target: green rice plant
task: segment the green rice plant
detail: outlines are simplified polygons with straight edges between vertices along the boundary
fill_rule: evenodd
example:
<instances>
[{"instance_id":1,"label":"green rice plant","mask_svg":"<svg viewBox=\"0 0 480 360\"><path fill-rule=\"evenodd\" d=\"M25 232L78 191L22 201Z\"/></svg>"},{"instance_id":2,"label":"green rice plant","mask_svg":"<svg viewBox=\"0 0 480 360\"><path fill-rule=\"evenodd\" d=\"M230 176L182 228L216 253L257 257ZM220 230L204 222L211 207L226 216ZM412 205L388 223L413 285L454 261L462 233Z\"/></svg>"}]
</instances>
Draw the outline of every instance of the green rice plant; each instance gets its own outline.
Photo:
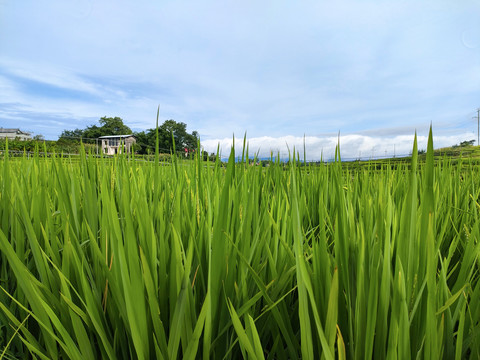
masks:
<instances>
[{"instance_id":1,"label":"green rice plant","mask_svg":"<svg viewBox=\"0 0 480 360\"><path fill-rule=\"evenodd\" d=\"M38 150L33 157L8 158L8 151L0 163L0 358L145 359L235 359L240 358L305 359L397 359L480 358L480 286L479 282L480 228L480 180L477 163L466 158L457 161L433 156L433 137L430 133L426 158L418 158L415 137L411 161L353 166L341 163L338 148L336 163L302 166L294 149L289 164L273 161L265 168L250 165L245 136L241 162L236 162L234 148L227 163L219 161L183 160L174 155L162 162L157 151L154 162L137 161L133 155L121 154L113 158L93 157L83 149L78 160L57 155L45 159Z\"/></svg>"}]
</instances>

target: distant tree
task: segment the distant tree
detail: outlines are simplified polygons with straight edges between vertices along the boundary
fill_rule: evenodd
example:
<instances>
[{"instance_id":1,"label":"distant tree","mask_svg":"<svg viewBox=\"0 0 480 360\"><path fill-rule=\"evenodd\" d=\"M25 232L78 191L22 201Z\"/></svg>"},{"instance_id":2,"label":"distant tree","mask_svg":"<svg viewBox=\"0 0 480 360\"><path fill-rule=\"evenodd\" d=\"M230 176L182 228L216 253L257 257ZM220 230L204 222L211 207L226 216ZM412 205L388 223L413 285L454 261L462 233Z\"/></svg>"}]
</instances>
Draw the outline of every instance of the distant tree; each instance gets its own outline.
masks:
<instances>
[{"instance_id":1,"label":"distant tree","mask_svg":"<svg viewBox=\"0 0 480 360\"><path fill-rule=\"evenodd\" d=\"M136 151L141 154L150 154L155 152L155 131L152 131L152 129L146 130L148 131L135 132L134 135L136 139Z\"/></svg>"},{"instance_id":2,"label":"distant tree","mask_svg":"<svg viewBox=\"0 0 480 360\"><path fill-rule=\"evenodd\" d=\"M187 148L191 149L196 147L198 137L198 133L195 131L191 134L187 133L186 128L186 124L182 122L176 122L171 119L165 121L159 128L159 143L161 148L169 149L173 149L172 133L175 141L175 145L177 149Z\"/></svg>"},{"instance_id":3,"label":"distant tree","mask_svg":"<svg viewBox=\"0 0 480 360\"><path fill-rule=\"evenodd\" d=\"M84 138L97 138L101 136L118 135L125 135L132 134L132 130L122 122L124 121L119 117L103 117L98 121L101 126L93 125L86 128L83 132Z\"/></svg>"},{"instance_id":4,"label":"distant tree","mask_svg":"<svg viewBox=\"0 0 480 360\"><path fill-rule=\"evenodd\" d=\"M103 117L98 120L100 126L95 125L91 125L84 129L65 130L61 133L60 138L69 138L77 140L80 138L89 139L93 139L97 138L101 136L116 135L125 135L132 134L132 130L122 122L124 121L119 117Z\"/></svg>"},{"instance_id":5,"label":"distant tree","mask_svg":"<svg viewBox=\"0 0 480 360\"><path fill-rule=\"evenodd\" d=\"M451 147L453 148L463 147L472 146L475 142L475 140L472 140L468 141L464 141L459 144L456 144Z\"/></svg>"},{"instance_id":6,"label":"distant tree","mask_svg":"<svg viewBox=\"0 0 480 360\"><path fill-rule=\"evenodd\" d=\"M84 136L84 130L78 129L78 128L74 130L64 130L59 137L59 139L63 139L62 138L65 140L69 139L72 140L77 141L82 137Z\"/></svg>"},{"instance_id":7,"label":"distant tree","mask_svg":"<svg viewBox=\"0 0 480 360\"><path fill-rule=\"evenodd\" d=\"M205 151L202 151L202 159L203 161L207 161L209 159L209 155L207 151L203 150Z\"/></svg>"},{"instance_id":8,"label":"distant tree","mask_svg":"<svg viewBox=\"0 0 480 360\"><path fill-rule=\"evenodd\" d=\"M132 134L132 130L122 122L124 121L119 117L113 117L115 118L107 117L102 117L99 121L99 122L101 126L100 128L102 132L106 135L125 135Z\"/></svg>"},{"instance_id":9,"label":"distant tree","mask_svg":"<svg viewBox=\"0 0 480 360\"><path fill-rule=\"evenodd\" d=\"M45 139L43 135L38 134L34 136L33 139L33 140L38 141L44 141Z\"/></svg>"},{"instance_id":10,"label":"distant tree","mask_svg":"<svg viewBox=\"0 0 480 360\"><path fill-rule=\"evenodd\" d=\"M101 128L96 125L91 125L86 128L83 132L83 138L86 139L95 139L101 136L106 136L104 135L110 134L110 132Z\"/></svg>"},{"instance_id":11,"label":"distant tree","mask_svg":"<svg viewBox=\"0 0 480 360\"><path fill-rule=\"evenodd\" d=\"M196 149L198 138L198 133L195 131L188 133L186 129L186 124L182 122L177 122L171 119L164 121L164 123L158 127L159 143L159 151L162 153L173 151L173 145L172 134L175 141L175 146L178 151L183 151L184 148L191 149ZM155 151L156 135L155 127L146 131L138 132L134 134L140 147L139 153L143 154L147 154Z\"/></svg>"},{"instance_id":12,"label":"distant tree","mask_svg":"<svg viewBox=\"0 0 480 360\"><path fill-rule=\"evenodd\" d=\"M93 143L91 139L95 139L102 136L117 135L126 135L133 134L136 138L135 151L141 154L155 153L156 133L155 129L149 129L145 131L137 132L133 133L131 129L125 125L120 117L103 117L98 120L99 125L94 124L89 126L84 129L64 130L60 136L58 141L65 145L69 142L79 142L81 137L85 142ZM199 137L197 132L188 133L186 129L186 124L182 122L177 122L171 119L165 121L162 125L158 127L159 139L159 149L161 153L168 153L173 150L172 133L175 140L176 150L183 152L184 147L190 150L197 148L197 142Z\"/></svg>"},{"instance_id":13,"label":"distant tree","mask_svg":"<svg viewBox=\"0 0 480 360\"><path fill-rule=\"evenodd\" d=\"M460 147L472 146L475 142L475 140L471 140L469 141L464 141L460 143Z\"/></svg>"},{"instance_id":14,"label":"distant tree","mask_svg":"<svg viewBox=\"0 0 480 360\"><path fill-rule=\"evenodd\" d=\"M208 160L214 162L216 161L216 154L212 152L209 156L209 153L207 151L203 150L201 153L202 159L203 161L207 161Z\"/></svg>"}]
</instances>

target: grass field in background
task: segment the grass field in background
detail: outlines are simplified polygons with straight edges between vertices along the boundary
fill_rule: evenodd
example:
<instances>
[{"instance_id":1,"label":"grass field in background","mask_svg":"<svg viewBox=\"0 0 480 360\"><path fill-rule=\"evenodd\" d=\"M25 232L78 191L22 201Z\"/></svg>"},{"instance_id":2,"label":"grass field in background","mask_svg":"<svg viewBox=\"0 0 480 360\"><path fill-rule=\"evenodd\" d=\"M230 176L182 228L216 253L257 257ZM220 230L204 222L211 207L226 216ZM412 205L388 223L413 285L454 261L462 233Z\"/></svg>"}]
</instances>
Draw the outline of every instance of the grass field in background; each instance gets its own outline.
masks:
<instances>
[{"instance_id":1,"label":"grass field in background","mask_svg":"<svg viewBox=\"0 0 480 360\"><path fill-rule=\"evenodd\" d=\"M264 359L369 359L447 359L480 358L480 242L480 167L468 159L434 158L431 136L425 161L418 161L416 141L409 162L343 167L341 162L302 167L274 163L265 168L235 162L233 149L228 164L171 159L168 163L136 162L132 157L121 155L112 159L88 157L84 152L78 162L59 157L5 158L0 161L0 359L77 359L180 359Z\"/></svg>"}]
</instances>

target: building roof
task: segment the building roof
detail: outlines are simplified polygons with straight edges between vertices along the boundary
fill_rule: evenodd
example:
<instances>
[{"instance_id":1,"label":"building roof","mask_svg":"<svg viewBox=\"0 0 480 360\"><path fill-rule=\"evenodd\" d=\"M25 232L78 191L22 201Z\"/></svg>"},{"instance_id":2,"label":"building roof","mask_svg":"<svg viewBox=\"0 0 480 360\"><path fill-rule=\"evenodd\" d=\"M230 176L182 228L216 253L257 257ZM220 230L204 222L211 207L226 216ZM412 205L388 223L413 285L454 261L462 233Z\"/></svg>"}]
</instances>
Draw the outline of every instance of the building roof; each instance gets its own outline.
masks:
<instances>
[{"instance_id":1,"label":"building roof","mask_svg":"<svg viewBox=\"0 0 480 360\"><path fill-rule=\"evenodd\" d=\"M110 138L120 138L135 137L133 134L128 134L130 135L117 135L103 136L99 137L99 139Z\"/></svg>"},{"instance_id":2,"label":"building roof","mask_svg":"<svg viewBox=\"0 0 480 360\"><path fill-rule=\"evenodd\" d=\"M30 133L28 132L22 131L18 128L1 128L0 126L0 133L10 133L17 134L30 135Z\"/></svg>"}]
</instances>

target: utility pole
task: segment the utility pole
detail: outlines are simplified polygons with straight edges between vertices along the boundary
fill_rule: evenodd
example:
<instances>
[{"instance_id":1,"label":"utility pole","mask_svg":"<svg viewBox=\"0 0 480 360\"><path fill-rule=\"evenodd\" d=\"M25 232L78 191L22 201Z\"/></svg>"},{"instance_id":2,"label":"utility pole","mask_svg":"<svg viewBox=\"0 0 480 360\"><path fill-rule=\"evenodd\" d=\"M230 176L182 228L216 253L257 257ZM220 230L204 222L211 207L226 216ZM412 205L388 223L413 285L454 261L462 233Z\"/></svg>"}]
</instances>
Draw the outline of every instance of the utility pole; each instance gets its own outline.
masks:
<instances>
[{"instance_id":1,"label":"utility pole","mask_svg":"<svg viewBox=\"0 0 480 360\"><path fill-rule=\"evenodd\" d=\"M473 119L477 118L477 146L479 146L480 144L480 108L478 108L477 111L477 116L475 117L473 117Z\"/></svg>"}]
</instances>

